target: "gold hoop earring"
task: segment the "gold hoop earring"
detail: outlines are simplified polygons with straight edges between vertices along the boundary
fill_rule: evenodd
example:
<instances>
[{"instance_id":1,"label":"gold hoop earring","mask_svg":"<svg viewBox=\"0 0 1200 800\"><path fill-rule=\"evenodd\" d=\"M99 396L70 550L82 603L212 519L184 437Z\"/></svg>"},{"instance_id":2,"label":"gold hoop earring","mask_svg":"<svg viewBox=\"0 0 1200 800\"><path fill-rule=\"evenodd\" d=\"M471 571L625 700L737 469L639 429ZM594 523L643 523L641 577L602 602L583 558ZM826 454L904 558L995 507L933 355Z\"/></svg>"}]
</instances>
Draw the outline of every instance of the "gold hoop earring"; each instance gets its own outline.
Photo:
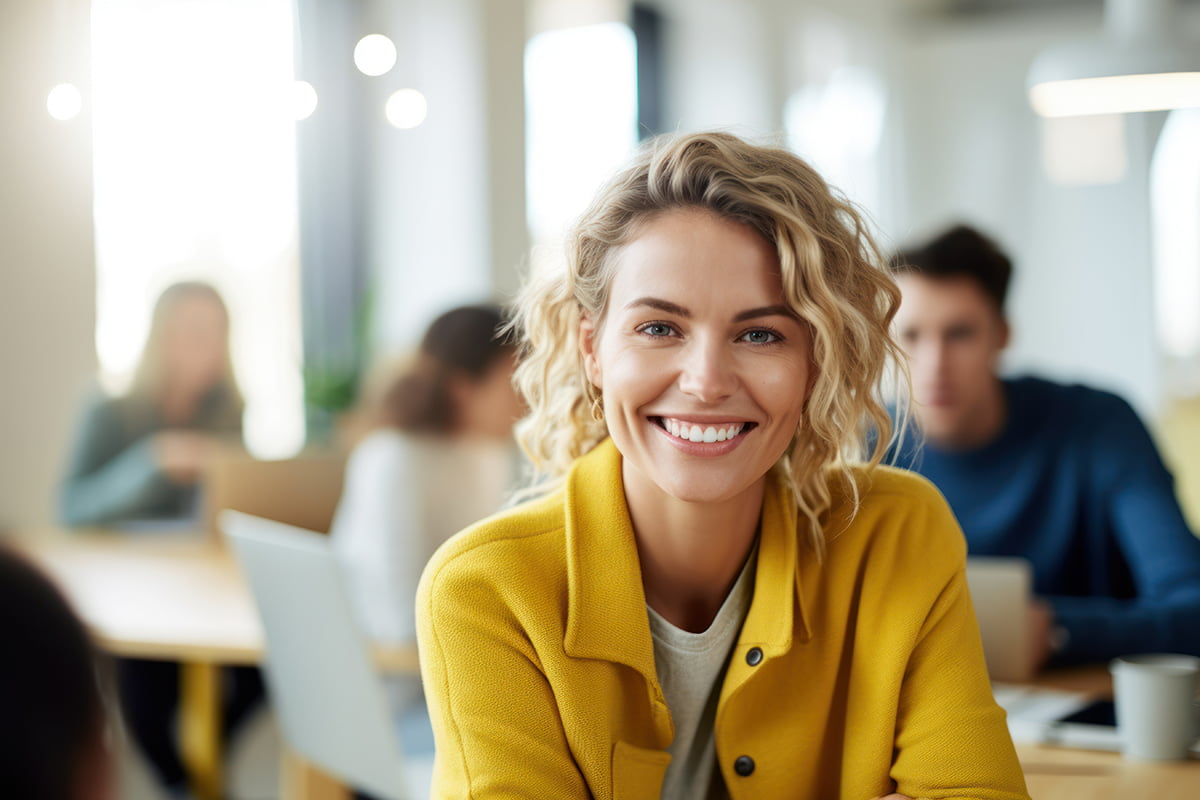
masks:
<instances>
[{"instance_id":1,"label":"gold hoop earring","mask_svg":"<svg viewBox=\"0 0 1200 800\"><path fill-rule=\"evenodd\" d=\"M593 395L590 409L591 417L597 422L604 422L605 418L602 399L599 395Z\"/></svg>"}]
</instances>

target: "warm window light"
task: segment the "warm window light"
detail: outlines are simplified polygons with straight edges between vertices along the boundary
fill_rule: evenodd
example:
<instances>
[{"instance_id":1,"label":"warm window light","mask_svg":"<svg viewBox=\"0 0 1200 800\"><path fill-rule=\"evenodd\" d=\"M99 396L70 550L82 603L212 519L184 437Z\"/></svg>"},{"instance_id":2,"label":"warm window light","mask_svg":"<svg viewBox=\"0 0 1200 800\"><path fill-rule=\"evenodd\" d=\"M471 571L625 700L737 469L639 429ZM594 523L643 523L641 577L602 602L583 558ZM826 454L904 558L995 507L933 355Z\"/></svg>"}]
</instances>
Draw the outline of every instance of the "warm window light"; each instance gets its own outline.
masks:
<instances>
[{"instance_id":1,"label":"warm window light","mask_svg":"<svg viewBox=\"0 0 1200 800\"><path fill-rule=\"evenodd\" d=\"M626 160L638 141L636 53L635 37L629 26L619 21L546 31L531 38L525 51L527 216L537 259L562 249L557 244L572 219L586 208L597 188Z\"/></svg>"},{"instance_id":2,"label":"warm window light","mask_svg":"<svg viewBox=\"0 0 1200 800\"><path fill-rule=\"evenodd\" d=\"M422 93L414 89L408 88L399 90L390 96L385 107L385 113L388 120L395 128L410 129L418 126L426 119L428 107L426 99Z\"/></svg>"},{"instance_id":3,"label":"warm window light","mask_svg":"<svg viewBox=\"0 0 1200 800\"><path fill-rule=\"evenodd\" d=\"M200 3L190 0L92 0L92 68L87 107L92 121L97 305L96 346L103 385L113 392L126 388L150 322L150 301L168 284L181 279L201 279L221 288L232 314L232 348L240 386L245 399L244 438L249 451L262 458L290 457L305 441L296 173L297 124L291 119L295 70L292 0L244 0Z\"/></svg>"},{"instance_id":4,"label":"warm window light","mask_svg":"<svg viewBox=\"0 0 1200 800\"><path fill-rule=\"evenodd\" d=\"M1160 133L1151 163L1150 179L1156 308L1156 321L1160 340L1167 355L1178 362L1182 368L1178 375L1182 388L1195 392L1197 377L1194 366L1200 354L1200 316L1197 312L1197 303L1200 296L1200 229L1195 222L1200 215L1200 150L1195 145L1200 139L1200 109L1188 109L1170 114Z\"/></svg>"},{"instance_id":5,"label":"warm window light","mask_svg":"<svg viewBox=\"0 0 1200 800\"><path fill-rule=\"evenodd\" d=\"M82 96L78 88L71 84L64 83L56 86L49 92L47 99L47 109L50 115L57 120L66 121L74 118L80 113L82 106Z\"/></svg>"},{"instance_id":6,"label":"warm window light","mask_svg":"<svg viewBox=\"0 0 1200 800\"><path fill-rule=\"evenodd\" d=\"M297 80L292 83L291 110L293 118L298 121L306 119L314 113L318 103L318 97L314 87L308 81Z\"/></svg>"},{"instance_id":7,"label":"warm window light","mask_svg":"<svg viewBox=\"0 0 1200 800\"><path fill-rule=\"evenodd\" d=\"M1029 91L1031 104L1037 113L1046 117L1056 117L1126 113L1174 109L1200 106L1200 72L1177 72L1172 73L1126 75L1045 82L1032 86Z\"/></svg>"},{"instance_id":8,"label":"warm window light","mask_svg":"<svg viewBox=\"0 0 1200 800\"><path fill-rule=\"evenodd\" d=\"M354 50L354 61L358 69L367 76L379 76L385 74L393 68L397 59L397 51L393 42L386 36L379 34L371 34L360 39Z\"/></svg>"}]
</instances>

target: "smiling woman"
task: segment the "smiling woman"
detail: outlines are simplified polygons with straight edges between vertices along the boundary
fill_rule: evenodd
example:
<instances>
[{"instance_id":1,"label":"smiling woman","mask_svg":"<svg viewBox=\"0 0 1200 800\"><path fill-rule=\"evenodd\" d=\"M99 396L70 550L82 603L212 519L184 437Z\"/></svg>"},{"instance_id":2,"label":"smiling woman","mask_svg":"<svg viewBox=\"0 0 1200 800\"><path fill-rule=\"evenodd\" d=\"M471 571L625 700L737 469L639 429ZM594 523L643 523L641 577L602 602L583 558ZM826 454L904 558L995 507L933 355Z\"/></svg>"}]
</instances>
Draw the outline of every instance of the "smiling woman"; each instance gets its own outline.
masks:
<instances>
[{"instance_id":1,"label":"smiling woman","mask_svg":"<svg viewBox=\"0 0 1200 800\"><path fill-rule=\"evenodd\" d=\"M565 273L543 274L527 286L518 306L523 359L516 376L532 412L521 426L521 441L545 478L542 497L465 530L438 552L423 575L417 607L422 670L438 748L435 797L806 798L944 797L1013 800L1028 798L1003 717L993 701L964 577L965 547L952 515L936 491L914 476L877 465L891 429L875 390L899 350L888 333L899 299L856 212L803 161L786 152L715 133L657 139L602 190L574 230ZM871 461L856 463L870 426L881 430Z\"/></svg>"}]
</instances>

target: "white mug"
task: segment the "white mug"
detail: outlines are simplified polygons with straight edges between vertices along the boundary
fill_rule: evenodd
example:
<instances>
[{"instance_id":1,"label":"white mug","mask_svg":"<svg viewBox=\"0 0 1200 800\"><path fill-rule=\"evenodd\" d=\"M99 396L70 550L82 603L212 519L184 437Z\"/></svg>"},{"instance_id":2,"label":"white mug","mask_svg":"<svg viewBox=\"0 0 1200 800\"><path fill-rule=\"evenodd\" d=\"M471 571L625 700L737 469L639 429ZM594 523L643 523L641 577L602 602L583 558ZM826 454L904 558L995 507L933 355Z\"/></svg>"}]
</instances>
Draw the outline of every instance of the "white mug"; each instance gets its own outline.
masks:
<instances>
[{"instance_id":1,"label":"white mug","mask_svg":"<svg viewBox=\"0 0 1200 800\"><path fill-rule=\"evenodd\" d=\"M1200 657L1169 654L1149 654L1120 657L1111 662L1118 728L1124 754L1129 758L1141 760L1177 760L1187 758L1190 747L1197 734L1197 724L1194 706L1200 669Z\"/></svg>"}]
</instances>

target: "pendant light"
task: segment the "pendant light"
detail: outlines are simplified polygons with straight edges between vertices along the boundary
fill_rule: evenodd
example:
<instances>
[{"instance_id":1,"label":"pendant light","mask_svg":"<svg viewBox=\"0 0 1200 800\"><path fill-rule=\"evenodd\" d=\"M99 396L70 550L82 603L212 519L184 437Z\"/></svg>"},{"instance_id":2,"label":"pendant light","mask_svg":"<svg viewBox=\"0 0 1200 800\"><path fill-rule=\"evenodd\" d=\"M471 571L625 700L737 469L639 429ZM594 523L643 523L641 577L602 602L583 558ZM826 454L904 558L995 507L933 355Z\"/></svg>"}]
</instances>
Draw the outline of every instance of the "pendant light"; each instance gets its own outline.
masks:
<instances>
[{"instance_id":1,"label":"pendant light","mask_svg":"<svg viewBox=\"0 0 1200 800\"><path fill-rule=\"evenodd\" d=\"M1175 0L1105 0L1104 35L1053 46L1040 53L1033 63L1028 76L1030 102L1036 112L1044 117L1055 117L1138 112L1200 106L1200 44L1186 42L1178 35L1174 17Z\"/></svg>"}]
</instances>

